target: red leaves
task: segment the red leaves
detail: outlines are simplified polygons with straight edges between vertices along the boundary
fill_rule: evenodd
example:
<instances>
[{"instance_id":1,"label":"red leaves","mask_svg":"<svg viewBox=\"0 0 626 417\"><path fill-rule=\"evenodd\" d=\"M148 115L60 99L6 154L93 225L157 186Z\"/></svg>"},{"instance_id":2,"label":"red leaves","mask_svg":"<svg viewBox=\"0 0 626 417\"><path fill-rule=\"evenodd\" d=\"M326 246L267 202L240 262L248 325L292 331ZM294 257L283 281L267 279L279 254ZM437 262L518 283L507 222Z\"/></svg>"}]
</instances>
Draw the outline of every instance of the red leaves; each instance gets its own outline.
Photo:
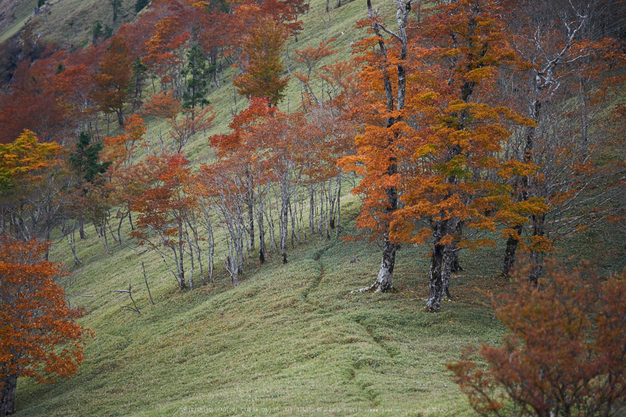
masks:
<instances>
[{"instance_id":1,"label":"red leaves","mask_svg":"<svg viewBox=\"0 0 626 417\"><path fill-rule=\"evenodd\" d=\"M12 375L34 377L40 382L53 382L54 375L65 378L77 372L77 368L83 358L82 340L91 333L72 321L82 315L82 310L68 308L63 291L54 280L60 276L70 274L57 265L44 260L43 255L47 250L48 244L32 240L27 242L14 240L2 235L0 242L0 380ZM64 344L63 350L57 349Z\"/></svg>"},{"instance_id":2,"label":"red leaves","mask_svg":"<svg viewBox=\"0 0 626 417\"><path fill-rule=\"evenodd\" d=\"M487 369L481 369L465 354L462 361L447 367L455 373L455 380L469 397L470 403L480 414L510 415L510 404L514 403L522 415L608 415L618 407L626 392L626 282L624 274L603 281L587 267L568 270L552 262L546 272L547 279L540 280L538 288L521 279L517 293L505 297L497 313L499 318L514 334L504 337L504 347L498 349L484 344L479 353L487 363Z\"/></svg>"},{"instance_id":3,"label":"red leaves","mask_svg":"<svg viewBox=\"0 0 626 417\"><path fill-rule=\"evenodd\" d=\"M92 94L93 99L100 105L101 110L107 113L117 112L119 125L122 126L123 122L122 112L129 93L129 88L132 69L132 59L130 55L130 50L124 39L120 36L115 36L111 41L105 53L99 67L99 71L93 75L96 87Z\"/></svg>"}]
</instances>

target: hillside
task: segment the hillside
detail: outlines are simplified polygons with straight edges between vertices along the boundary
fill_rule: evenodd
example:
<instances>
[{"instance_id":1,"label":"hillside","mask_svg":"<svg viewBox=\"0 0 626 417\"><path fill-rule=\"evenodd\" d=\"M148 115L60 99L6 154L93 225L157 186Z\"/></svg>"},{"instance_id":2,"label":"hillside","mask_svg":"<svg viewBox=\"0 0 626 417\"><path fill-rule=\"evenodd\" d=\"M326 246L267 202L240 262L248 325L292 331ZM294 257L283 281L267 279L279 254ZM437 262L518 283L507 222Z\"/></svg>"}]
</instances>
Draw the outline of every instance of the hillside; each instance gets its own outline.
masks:
<instances>
[{"instance_id":1,"label":"hillside","mask_svg":"<svg viewBox=\"0 0 626 417\"><path fill-rule=\"evenodd\" d=\"M58 43L59 47L66 50L74 50L87 47L91 44L93 28L96 22L100 22L103 26L110 26L115 32L121 24L131 21L135 16L135 0L122 0L116 21L113 21L113 12L110 2L65 0L51 1L45 3L37 14L33 13L37 5L37 0L14 1L10 0L2 3L3 10L0 19L0 43L21 31L28 24L33 33L38 33L47 41Z\"/></svg>"},{"instance_id":2,"label":"hillside","mask_svg":"<svg viewBox=\"0 0 626 417\"><path fill-rule=\"evenodd\" d=\"M32 16L34 8L38 3L34 0L25 1L19 0L7 0L2 2L0 13L0 43L12 36L19 31L30 17Z\"/></svg>"},{"instance_id":3,"label":"hillside","mask_svg":"<svg viewBox=\"0 0 626 417\"><path fill-rule=\"evenodd\" d=\"M501 274L506 241L501 224L477 237L493 238L497 245L460 250L461 270L451 277L451 296L438 314L424 310L429 294L430 245L404 244L398 252L394 276L394 290L386 293L362 293L354 291L373 283L381 265L381 244L343 239L361 232L355 226L364 198L350 194L361 178L346 172L342 178L340 224L326 238L321 231L309 232L306 196L299 208L305 236L288 237L289 262L282 264L280 250L273 248L265 265L258 262L259 250L244 251L246 261L238 286L233 286L225 267L230 237L218 214L215 238L217 242L215 280L192 289L183 291L156 251L146 250L129 237L132 228L117 207L110 210L112 230L120 217L126 246L110 238L107 251L92 224L86 227L86 239L72 242L58 228L53 231L50 260L63 263L73 274L60 280L71 306L86 309L79 323L93 331L94 337L86 340L85 359L76 376L44 386L25 378L19 378L15 416L267 416L468 416L474 414L445 365L458 360L466 345L499 344L506 329L495 317L491 298L512 290L512 282ZM352 1L328 12L324 0L311 0L301 34L287 43L285 58L288 73L299 71L293 52L332 38L338 53L321 63L350 56L353 44L366 37L366 29L354 27L366 14L365 3ZM112 24L109 1L60 0L31 22L33 30L43 30L47 39L59 41L64 48L75 50L89 45L94 21ZM618 223L600 223L600 228L583 227L559 241L554 253L571 263L590 258L605 275L626 267L626 253ZM214 127L195 134L184 148L193 169L218 159L207 138L213 134L228 134L233 115L246 108L248 101L237 95L230 81L240 70L225 57L220 88L212 85L207 96L216 112ZM168 137L169 123L148 115L144 146L135 159L142 161ZM278 108L288 114L298 110L303 90L294 75ZM112 118L98 120L101 134L113 136L123 132ZM134 1L124 0L119 23L133 19ZM279 193L273 190L264 204L278 206ZM24 14L16 13L9 30L17 31ZM147 81L144 99L160 89ZM393 15L393 7L380 4L380 15ZM600 155L618 161L623 149ZM591 198L582 209L578 205L576 215L594 206ZM618 201L610 200L619 216L624 213ZM564 104L572 118L580 116ZM133 300L123 291L132 289ZM74 257L70 245L77 245Z\"/></svg>"},{"instance_id":4,"label":"hillside","mask_svg":"<svg viewBox=\"0 0 626 417\"><path fill-rule=\"evenodd\" d=\"M377 268L379 255L375 245L314 238L292 250L292 262L281 266L277 255L264 267L252 266L239 287L231 288L223 271L215 282L188 293L177 292L173 279L159 272L162 263L149 254L140 255L118 247L107 257L92 230L89 241L81 245L79 256L84 262L65 286L72 304L86 307L87 313L80 323L93 329L96 337L87 341L86 359L77 376L48 386L21 381L18 390L18 416L72 416L101 415L116 416L211 415L467 415L467 403L444 369L446 363L457 359L463 346L485 342L497 343L502 329L485 303L484 287L497 291L504 283L471 256L461 259L468 272L455 278L454 294L459 296L440 315L422 312L427 285L425 253L411 249L402 249L397 274L398 291L390 294L351 294L370 280ZM141 315L121 308L132 304L126 295L108 291L127 288L130 281ZM141 272L141 262L145 262L155 305L151 306ZM348 219L355 216L355 198L345 196ZM55 259L67 251L58 245ZM344 224L349 232L353 221Z\"/></svg>"}]
</instances>

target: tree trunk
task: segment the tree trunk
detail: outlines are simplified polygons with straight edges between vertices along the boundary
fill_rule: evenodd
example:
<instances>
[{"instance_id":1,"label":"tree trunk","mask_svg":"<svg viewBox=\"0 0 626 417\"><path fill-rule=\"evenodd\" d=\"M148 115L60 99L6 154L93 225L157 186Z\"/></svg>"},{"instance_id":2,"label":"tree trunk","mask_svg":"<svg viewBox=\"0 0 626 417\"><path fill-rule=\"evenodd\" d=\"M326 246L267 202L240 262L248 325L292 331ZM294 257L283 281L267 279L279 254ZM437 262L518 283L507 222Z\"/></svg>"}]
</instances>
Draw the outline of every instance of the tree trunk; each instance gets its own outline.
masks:
<instances>
[{"instance_id":1,"label":"tree trunk","mask_svg":"<svg viewBox=\"0 0 626 417\"><path fill-rule=\"evenodd\" d=\"M178 243L179 261L179 266L178 270L179 278L179 284L182 289L186 289L185 278L184 268L183 247L183 237L182 222L179 221L178 225L179 239Z\"/></svg>"},{"instance_id":2,"label":"tree trunk","mask_svg":"<svg viewBox=\"0 0 626 417\"><path fill-rule=\"evenodd\" d=\"M288 260L287 257L287 245L288 223L288 217L289 201L283 201L281 207L280 218L280 222L279 226L280 232L279 239L280 237L280 246L282 261L283 264L286 264Z\"/></svg>"},{"instance_id":3,"label":"tree trunk","mask_svg":"<svg viewBox=\"0 0 626 417\"><path fill-rule=\"evenodd\" d=\"M383 253L380 270L374 285L376 292L385 292L390 290L394 287L392 282L396 253L399 246L397 244L390 242L387 236L384 236Z\"/></svg>"},{"instance_id":4,"label":"tree trunk","mask_svg":"<svg viewBox=\"0 0 626 417\"><path fill-rule=\"evenodd\" d=\"M254 179L250 173L248 169L246 169L246 202L248 214L248 231L250 238L251 251L255 249L255 242L254 219Z\"/></svg>"},{"instance_id":5,"label":"tree trunk","mask_svg":"<svg viewBox=\"0 0 626 417\"><path fill-rule=\"evenodd\" d=\"M441 308L441 303L444 293L444 285L442 277L442 270L445 246L435 242L431 257L431 264L429 274L429 297L426 308L430 312L438 312Z\"/></svg>"},{"instance_id":6,"label":"tree trunk","mask_svg":"<svg viewBox=\"0 0 626 417\"><path fill-rule=\"evenodd\" d=\"M543 268L543 264L542 266L544 251L535 249L531 243L530 257L531 259L531 270L528 278L532 283L536 284L541 275ZM544 237L545 231L545 214L540 215L534 215L531 217L532 221L533 231L533 237Z\"/></svg>"},{"instance_id":7,"label":"tree trunk","mask_svg":"<svg viewBox=\"0 0 626 417\"><path fill-rule=\"evenodd\" d=\"M86 239L86 237L84 229L84 225L83 216L82 212L81 212L78 217L79 227L79 231L80 239L82 240Z\"/></svg>"},{"instance_id":8,"label":"tree trunk","mask_svg":"<svg viewBox=\"0 0 626 417\"><path fill-rule=\"evenodd\" d=\"M119 109L121 110L116 110L117 117L118 119L118 123L119 127L123 127L124 123L123 110Z\"/></svg>"},{"instance_id":9,"label":"tree trunk","mask_svg":"<svg viewBox=\"0 0 626 417\"><path fill-rule=\"evenodd\" d=\"M516 250L519 242L518 238L513 236L509 236L506 245L504 262L503 267L503 276L508 277L510 274L514 266L516 258ZM516 226L513 228L519 236L522 232L522 226Z\"/></svg>"},{"instance_id":10,"label":"tree trunk","mask_svg":"<svg viewBox=\"0 0 626 417\"><path fill-rule=\"evenodd\" d=\"M259 199L258 210L258 216L259 238L259 260L262 265L265 262L267 257L267 251L265 241L265 234L264 223L263 219L264 215L262 200L263 199Z\"/></svg>"},{"instance_id":11,"label":"tree trunk","mask_svg":"<svg viewBox=\"0 0 626 417\"><path fill-rule=\"evenodd\" d=\"M13 374L15 375L10 375L0 378L0 382L2 383L2 388L0 391L0 417L10 416L14 412L15 406L15 397L17 385L17 380L18 374Z\"/></svg>"},{"instance_id":12,"label":"tree trunk","mask_svg":"<svg viewBox=\"0 0 626 417\"><path fill-rule=\"evenodd\" d=\"M432 222L433 237L434 241L431 257L431 263L429 273L429 297L426 308L429 312L438 312L441 308L441 302L444 297L449 296L449 286L451 270L454 257L451 255L455 249L455 245L444 245L440 243L443 237L449 234L450 225L451 220L440 220Z\"/></svg>"}]
</instances>

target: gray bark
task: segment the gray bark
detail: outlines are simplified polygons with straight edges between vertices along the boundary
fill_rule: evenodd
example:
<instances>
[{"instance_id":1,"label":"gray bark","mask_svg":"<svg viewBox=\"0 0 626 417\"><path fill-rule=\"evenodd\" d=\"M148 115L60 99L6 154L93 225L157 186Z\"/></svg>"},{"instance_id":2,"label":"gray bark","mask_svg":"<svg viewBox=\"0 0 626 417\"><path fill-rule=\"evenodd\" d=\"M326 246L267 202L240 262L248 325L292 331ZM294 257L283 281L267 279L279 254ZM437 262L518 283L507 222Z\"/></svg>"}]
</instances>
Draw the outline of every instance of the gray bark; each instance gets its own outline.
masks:
<instances>
[{"instance_id":1,"label":"gray bark","mask_svg":"<svg viewBox=\"0 0 626 417\"><path fill-rule=\"evenodd\" d=\"M11 415L15 409L15 397L17 386L18 374L12 374L0 379L3 384L2 388L0 391L0 416L3 417Z\"/></svg>"}]
</instances>

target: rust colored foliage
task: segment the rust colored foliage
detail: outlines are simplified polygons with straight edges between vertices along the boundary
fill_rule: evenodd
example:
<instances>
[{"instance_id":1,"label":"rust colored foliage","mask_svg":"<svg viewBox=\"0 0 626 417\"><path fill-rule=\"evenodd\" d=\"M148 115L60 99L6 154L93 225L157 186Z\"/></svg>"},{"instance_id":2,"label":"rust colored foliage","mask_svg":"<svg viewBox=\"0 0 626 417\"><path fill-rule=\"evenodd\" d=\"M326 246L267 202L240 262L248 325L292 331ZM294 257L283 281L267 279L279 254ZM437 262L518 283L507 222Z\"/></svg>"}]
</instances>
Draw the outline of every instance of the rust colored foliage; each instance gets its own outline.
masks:
<instances>
[{"instance_id":1,"label":"rust colored foliage","mask_svg":"<svg viewBox=\"0 0 626 417\"><path fill-rule=\"evenodd\" d=\"M106 51L105 51L97 73L93 75L94 80L96 87L92 94L93 99L99 105L101 110L106 113L116 113L120 127L124 125L123 110L124 106L130 94L129 89L131 79L132 67L132 60L130 54L130 50L123 37L115 36L111 41Z\"/></svg>"},{"instance_id":2,"label":"rust colored foliage","mask_svg":"<svg viewBox=\"0 0 626 417\"><path fill-rule=\"evenodd\" d=\"M143 112L145 114L152 115L160 119L171 119L176 117L181 110L182 106L180 99L175 97L172 91L165 91L157 94L153 94L147 103L145 104Z\"/></svg>"},{"instance_id":3,"label":"rust colored foliage","mask_svg":"<svg viewBox=\"0 0 626 417\"><path fill-rule=\"evenodd\" d=\"M497 308L497 317L514 333L505 336L501 349L484 344L478 353L488 365L483 368L470 359L472 349L466 350L461 361L447 366L455 374L454 379L468 396L471 405L480 415L511 416L605 416L620 415L626 396L626 277L624 273L604 281L587 266L568 270L552 262L546 270L545 279L540 279L537 287L531 284L519 273L519 290L504 299L501 307Z\"/></svg>"},{"instance_id":4,"label":"rust colored foliage","mask_svg":"<svg viewBox=\"0 0 626 417\"><path fill-rule=\"evenodd\" d=\"M63 129L65 114L52 81L54 70L51 66L51 59L37 61L33 65L25 61L18 65L9 93L0 97L0 143L8 143L17 137L20 133L26 129L32 130L44 141L60 140Z\"/></svg>"},{"instance_id":5,"label":"rust colored foliage","mask_svg":"<svg viewBox=\"0 0 626 417\"><path fill-rule=\"evenodd\" d=\"M54 280L60 276L68 274L60 265L43 260L48 244L33 239L29 241L17 241L2 235L0 239L0 388L2 395L0 402L0 415L7 415L13 412L17 377L23 376L35 378L39 382L54 382L54 377L68 377L76 372L83 358L83 339L90 334L89 330L84 329L72 321L82 315L81 309L70 309L67 304L63 290Z\"/></svg>"},{"instance_id":6,"label":"rust colored foliage","mask_svg":"<svg viewBox=\"0 0 626 417\"><path fill-rule=\"evenodd\" d=\"M284 96L283 91L289 82L289 77L282 77L281 74L284 70L284 66L280 58L280 54L284 48L285 38L285 29L271 18L265 18L252 28L243 41L243 49L247 57L246 73L234 78L233 83L239 94L250 97L266 97L271 105L276 105Z\"/></svg>"},{"instance_id":7,"label":"rust colored foliage","mask_svg":"<svg viewBox=\"0 0 626 417\"><path fill-rule=\"evenodd\" d=\"M130 233L138 241L140 245L144 245L158 252L176 278L181 289L186 289L183 248L187 235L186 228L188 217L195 208L196 202L188 193L190 185L190 174L189 161L182 153L171 155L165 154L158 156L149 156L146 162L153 170L152 183L141 195L134 199L131 205L131 209L138 213L137 222L138 229ZM193 285L190 281L190 288L193 289Z\"/></svg>"}]
</instances>

